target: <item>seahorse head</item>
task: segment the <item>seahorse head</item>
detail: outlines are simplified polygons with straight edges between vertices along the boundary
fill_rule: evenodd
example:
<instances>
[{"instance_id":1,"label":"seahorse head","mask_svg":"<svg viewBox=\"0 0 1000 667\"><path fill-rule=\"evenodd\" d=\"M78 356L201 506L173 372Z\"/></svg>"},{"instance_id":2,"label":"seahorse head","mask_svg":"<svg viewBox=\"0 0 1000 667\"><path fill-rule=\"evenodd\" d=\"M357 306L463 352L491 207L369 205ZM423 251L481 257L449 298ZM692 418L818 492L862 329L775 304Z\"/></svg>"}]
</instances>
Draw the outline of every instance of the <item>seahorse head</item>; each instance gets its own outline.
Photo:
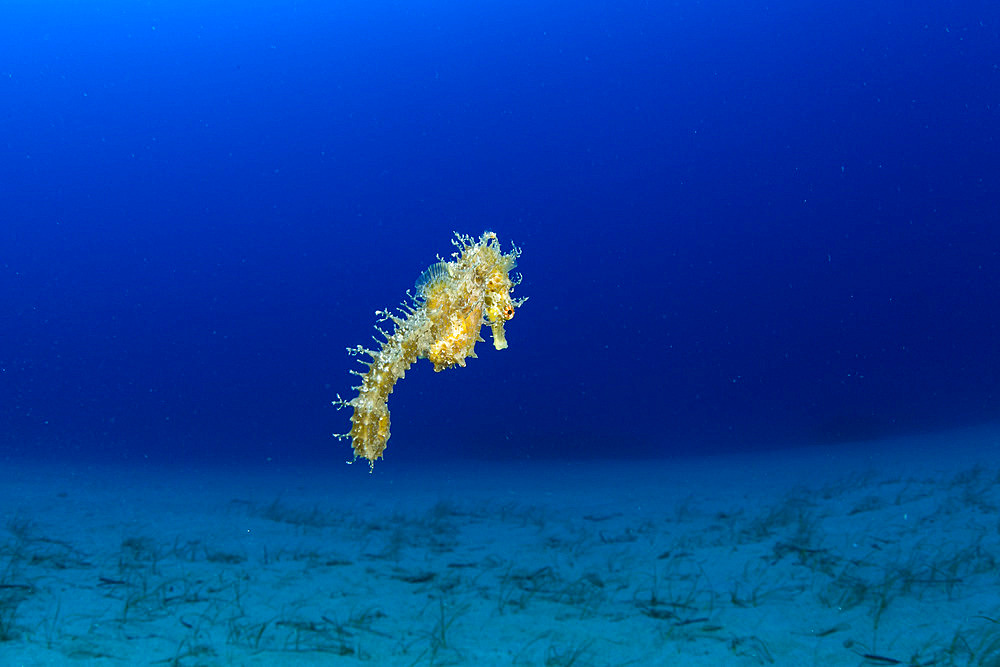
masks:
<instances>
[{"instance_id":1,"label":"seahorse head","mask_svg":"<svg viewBox=\"0 0 1000 667\"><path fill-rule=\"evenodd\" d=\"M516 306L520 304L513 299L510 294L513 284L506 267L501 265L493 271L487 282L484 297L484 314L493 334L494 348L498 350L507 348L504 327L504 323L513 318Z\"/></svg>"}]
</instances>

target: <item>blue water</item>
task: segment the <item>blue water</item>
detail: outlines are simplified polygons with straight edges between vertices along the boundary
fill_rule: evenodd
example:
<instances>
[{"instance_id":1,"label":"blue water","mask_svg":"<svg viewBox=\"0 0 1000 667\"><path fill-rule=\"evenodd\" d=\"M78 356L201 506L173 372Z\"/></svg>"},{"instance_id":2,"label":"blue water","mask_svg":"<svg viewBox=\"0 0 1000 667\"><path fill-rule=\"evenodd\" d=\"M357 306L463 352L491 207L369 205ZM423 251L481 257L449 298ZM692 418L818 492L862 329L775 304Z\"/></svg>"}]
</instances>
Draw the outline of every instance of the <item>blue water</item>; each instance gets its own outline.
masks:
<instances>
[{"instance_id":1,"label":"blue water","mask_svg":"<svg viewBox=\"0 0 1000 667\"><path fill-rule=\"evenodd\" d=\"M2 435L6 452L45 451L76 457L269 457L326 462L346 453L329 435L346 427L329 402L352 384L344 348L369 341L374 309L395 304L457 231L477 235L487 228L523 248L521 294L531 298L509 326L510 350L485 352L467 368L436 375L420 367L396 389L389 460L455 455L503 458L662 455L820 440L832 442L959 426L996 419L998 371L996 288L1000 274L997 7L991 3L770 4L530 3L144 3L8 3L0 22L3 143L0 239L4 301Z\"/></svg>"}]
</instances>

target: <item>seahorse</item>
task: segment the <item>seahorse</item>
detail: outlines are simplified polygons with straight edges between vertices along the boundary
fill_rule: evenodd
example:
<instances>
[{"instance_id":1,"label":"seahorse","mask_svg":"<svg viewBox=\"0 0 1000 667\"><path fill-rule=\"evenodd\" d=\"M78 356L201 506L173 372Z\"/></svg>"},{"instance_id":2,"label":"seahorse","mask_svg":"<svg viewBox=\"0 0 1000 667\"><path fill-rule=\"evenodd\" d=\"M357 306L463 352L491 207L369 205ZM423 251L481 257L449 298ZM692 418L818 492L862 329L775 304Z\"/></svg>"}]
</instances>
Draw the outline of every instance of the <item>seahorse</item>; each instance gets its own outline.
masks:
<instances>
[{"instance_id":1,"label":"seahorse","mask_svg":"<svg viewBox=\"0 0 1000 667\"><path fill-rule=\"evenodd\" d=\"M346 349L350 355L371 359L357 359L368 368L364 371L350 371L362 378L355 398L346 401L338 395L333 405L353 408L350 432L334 436L351 440L355 459L362 457L368 460L373 470L375 460L382 458L390 435L390 418L387 402L396 382L404 377L406 370L420 358L430 359L436 372L457 366L465 367L467 358L476 358L475 344L484 341L480 331L484 324L491 328L494 347L498 350L507 348L504 325L527 298L512 298L511 292L521 281L521 275L510 276L522 251L515 244L507 254L503 253L495 232L486 231L478 240L456 232L452 243L457 249L450 262L441 258L422 273L415 283L415 293L406 292L410 301L402 303L396 314L387 310L375 311L380 323L391 322L392 332L375 325L381 339L379 349L369 349L360 345Z\"/></svg>"}]
</instances>

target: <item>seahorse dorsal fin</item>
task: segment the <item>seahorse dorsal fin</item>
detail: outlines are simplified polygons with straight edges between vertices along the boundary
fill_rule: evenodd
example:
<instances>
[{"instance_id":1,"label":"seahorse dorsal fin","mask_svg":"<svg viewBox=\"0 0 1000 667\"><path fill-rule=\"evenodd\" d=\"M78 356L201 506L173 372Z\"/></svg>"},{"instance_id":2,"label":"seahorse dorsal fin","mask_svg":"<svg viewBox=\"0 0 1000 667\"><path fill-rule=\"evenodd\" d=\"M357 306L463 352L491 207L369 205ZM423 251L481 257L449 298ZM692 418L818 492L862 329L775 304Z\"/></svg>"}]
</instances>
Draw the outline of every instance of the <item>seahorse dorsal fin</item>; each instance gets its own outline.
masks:
<instances>
[{"instance_id":1,"label":"seahorse dorsal fin","mask_svg":"<svg viewBox=\"0 0 1000 667\"><path fill-rule=\"evenodd\" d=\"M423 271L416 281L415 286L418 296L426 296L427 291L435 285L444 280L450 277L446 262L441 261L433 264Z\"/></svg>"}]
</instances>

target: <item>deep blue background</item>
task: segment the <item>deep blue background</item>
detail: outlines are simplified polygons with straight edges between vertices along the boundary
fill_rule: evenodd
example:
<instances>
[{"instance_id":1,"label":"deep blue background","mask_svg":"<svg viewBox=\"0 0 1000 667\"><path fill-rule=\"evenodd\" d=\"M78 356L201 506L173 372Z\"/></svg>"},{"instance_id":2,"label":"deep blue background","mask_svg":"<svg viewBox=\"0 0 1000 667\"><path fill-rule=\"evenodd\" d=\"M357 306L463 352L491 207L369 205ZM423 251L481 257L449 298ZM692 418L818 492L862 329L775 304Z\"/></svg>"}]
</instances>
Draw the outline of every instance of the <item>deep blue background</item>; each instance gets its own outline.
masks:
<instances>
[{"instance_id":1,"label":"deep blue background","mask_svg":"<svg viewBox=\"0 0 1000 667\"><path fill-rule=\"evenodd\" d=\"M346 430L348 414L331 409L330 400L353 384L344 347L370 341L375 309L397 303L456 230L476 235L488 228L523 247L521 294L531 297L508 327L509 349L498 353L487 342L467 368L436 374L422 361L392 396L393 436L386 455L401 460L464 453L499 458L656 455L864 438L994 420L1000 415L997 290L1000 281L1000 6L995 2L637 2L365 2L4 3L0 18L0 442L8 455L45 453L89 458L343 460L350 450L329 433Z\"/></svg>"}]
</instances>

